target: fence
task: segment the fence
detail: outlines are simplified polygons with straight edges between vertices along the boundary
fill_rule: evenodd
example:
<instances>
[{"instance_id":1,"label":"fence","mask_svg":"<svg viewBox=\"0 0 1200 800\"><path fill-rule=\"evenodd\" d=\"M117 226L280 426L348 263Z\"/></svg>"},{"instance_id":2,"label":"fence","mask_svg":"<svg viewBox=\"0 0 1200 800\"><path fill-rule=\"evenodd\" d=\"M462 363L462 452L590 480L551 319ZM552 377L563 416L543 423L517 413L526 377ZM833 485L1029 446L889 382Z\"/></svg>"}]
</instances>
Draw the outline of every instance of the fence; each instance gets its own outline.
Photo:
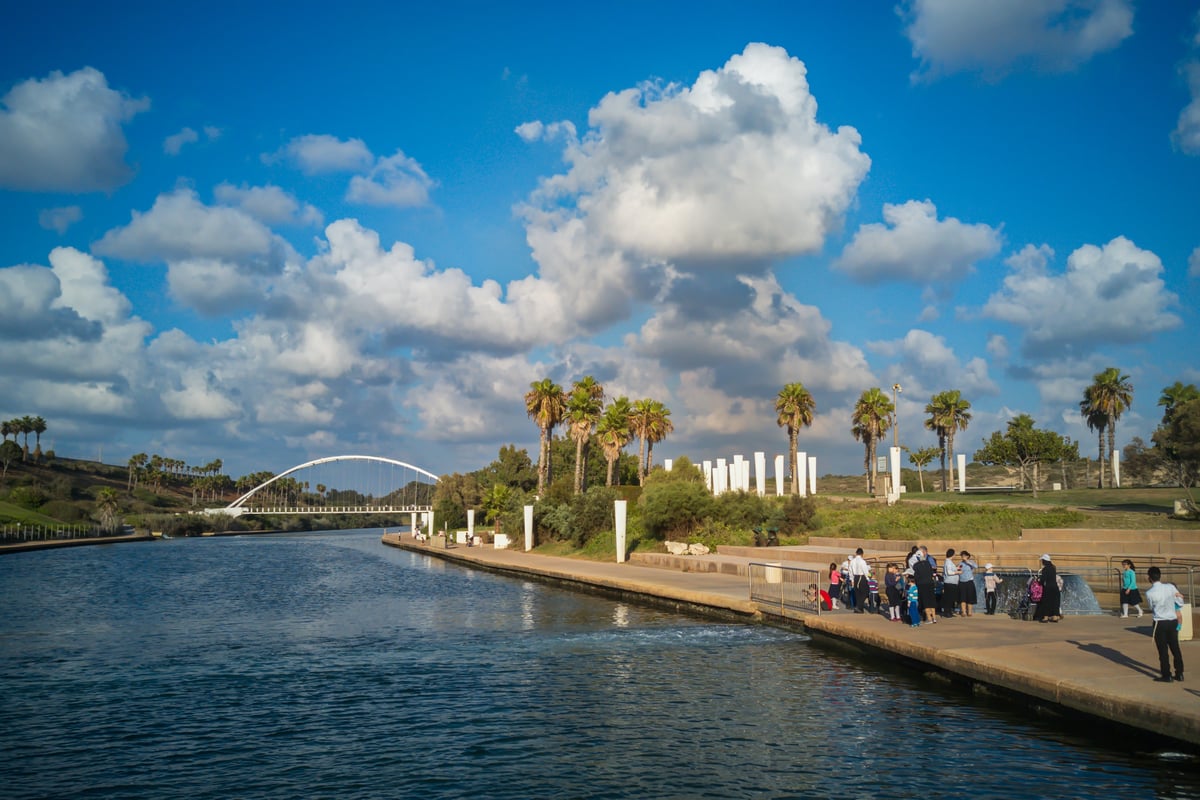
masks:
<instances>
[{"instance_id":1,"label":"fence","mask_svg":"<svg viewBox=\"0 0 1200 800\"><path fill-rule=\"evenodd\" d=\"M821 614L820 599L821 573L815 570L786 566L776 563L749 563L748 568L751 601L758 604L765 613L776 613L782 617L794 617L803 613Z\"/></svg>"},{"instance_id":2,"label":"fence","mask_svg":"<svg viewBox=\"0 0 1200 800\"><path fill-rule=\"evenodd\" d=\"M106 530L97 525L22 525L12 524L0 526L0 544L13 544L33 542L67 541L65 540L99 538L123 535L127 532L120 528Z\"/></svg>"},{"instance_id":3,"label":"fence","mask_svg":"<svg viewBox=\"0 0 1200 800\"><path fill-rule=\"evenodd\" d=\"M1113 593L1119 592L1122 584L1122 569L1121 562L1128 559L1137 565L1138 584L1144 594L1148 582L1145 571L1150 566L1159 566L1163 581L1173 583L1195 609L1198 605L1196 593L1197 584L1196 573L1200 568L1200 558L1170 557L1160 554L1136 555L1114 556L1059 556L1054 561L1060 575L1080 575L1092 590ZM994 571L1032 576L1038 571L1024 567L1007 567L996 565Z\"/></svg>"}]
</instances>

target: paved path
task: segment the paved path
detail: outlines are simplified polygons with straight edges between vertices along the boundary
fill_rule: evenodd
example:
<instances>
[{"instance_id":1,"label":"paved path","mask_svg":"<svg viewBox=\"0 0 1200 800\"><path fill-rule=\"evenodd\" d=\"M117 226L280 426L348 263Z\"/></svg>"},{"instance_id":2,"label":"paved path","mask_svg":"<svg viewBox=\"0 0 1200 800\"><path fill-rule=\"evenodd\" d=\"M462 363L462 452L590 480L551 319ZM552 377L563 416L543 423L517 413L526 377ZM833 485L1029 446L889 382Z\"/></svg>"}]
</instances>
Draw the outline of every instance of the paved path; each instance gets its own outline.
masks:
<instances>
[{"instance_id":1,"label":"paved path","mask_svg":"<svg viewBox=\"0 0 1200 800\"><path fill-rule=\"evenodd\" d=\"M1183 642L1184 663L1191 665L1188 682L1161 684L1151 680L1157 673L1157 655L1150 636L1150 619L1120 619L1114 616L1072 616L1057 624L1026 623L998 615L946 620L916 629L872 615L837 612L804 616L798 620L815 640L859 650L869 659L881 658L935 670L988 687L995 687L1038 699L1045 704L1120 723L1200 746L1200 642ZM711 572L681 572L645 566L598 562L483 547L436 547L386 533L384 543L481 568L518 575L535 575L558 582L633 594L747 620L768 619L750 599L747 578Z\"/></svg>"}]
</instances>

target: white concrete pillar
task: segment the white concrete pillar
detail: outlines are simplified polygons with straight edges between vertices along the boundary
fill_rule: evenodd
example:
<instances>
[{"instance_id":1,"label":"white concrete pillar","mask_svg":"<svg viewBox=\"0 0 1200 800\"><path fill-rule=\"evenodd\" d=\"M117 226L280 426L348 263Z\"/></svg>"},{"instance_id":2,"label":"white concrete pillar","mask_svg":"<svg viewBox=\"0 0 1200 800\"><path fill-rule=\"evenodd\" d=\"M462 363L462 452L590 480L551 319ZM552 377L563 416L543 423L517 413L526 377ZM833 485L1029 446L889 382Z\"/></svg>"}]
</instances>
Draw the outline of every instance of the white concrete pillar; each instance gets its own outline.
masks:
<instances>
[{"instance_id":1,"label":"white concrete pillar","mask_svg":"<svg viewBox=\"0 0 1200 800\"><path fill-rule=\"evenodd\" d=\"M965 470L966 464L966 454L956 454L957 467L958 471L958 491L965 494L966 484Z\"/></svg>"},{"instance_id":2,"label":"white concrete pillar","mask_svg":"<svg viewBox=\"0 0 1200 800\"><path fill-rule=\"evenodd\" d=\"M1111 473L1112 479L1111 484L1113 488L1120 488L1120 450L1114 450L1111 454Z\"/></svg>"},{"instance_id":3,"label":"white concrete pillar","mask_svg":"<svg viewBox=\"0 0 1200 800\"><path fill-rule=\"evenodd\" d=\"M800 450L797 454L795 469L796 467L796 481L798 488L798 494L801 498L807 496L807 472L808 462L806 452Z\"/></svg>"},{"instance_id":4,"label":"white concrete pillar","mask_svg":"<svg viewBox=\"0 0 1200 800\"><path fill-rule=\"evenodd\" d=\"M751 464L750 460L748 458L742 462L741 479L741 487L744 492L749 492L750 488Z\"/></svg>"},{"instance_id":5,"label":"white concrete pillar","mask_svg":"<svg viewBox=\"0 0 1200 800\"><path fill-rule=\"evenodd\" d=\"M727 484L727 491L737 491L740 487L740 465L731 463L728 465L729 477Z\"/></svg>"},{"instance_id":6,"label":"white concrete pillar","mask_svg":"<svg viewBox=\"0 0 1200 800\"><path fill-rule=\"evenodd\" d=\"M809 456L808 462L809 493L813 495L817 495L817 458L814 456Z\"/></svg>"},{"instance_id":7,"label":"white concrete pillar","mask_svg":"<svg viewBox=\"0 0 1200 800\"><path fill-rule=\"evenodd\" d=\"M765 495L765 452L758 451L754 455L755 468L754 466L756 494L761 497Z\"/></svg>"},{"instance_id":8,"label":"white concrete pillar","mask_svg":"<svg viewBox=\"0 0 1200 800\"><path fill-rule=\"evenodd\" d=\"M715 493L715 488L713 474L713 465L711 460L703 460L702 467L705 477L706 485L710 493Z\"/></svg>"},{"instance_id":9,"label":"white concrete pillar","mask_svg":"<svg viewBox=\"0 0 1200 800\"><path fill-rule=\"evenodd\" d=\"M671 472L673 467L673 459L664 459L664 468L666 472Z\"/></svg>"},{"instance_id":10,"label":"white concrete pillar","mask_svg":"<svg viewBox=\"0 0 1200 800\"><path fill-rule=\"evenodd\" d=\"M434 513L431 509L427 514L428 522L428 529L431 538L435 530L435 517Z\"/></svg>"},{"instance_id":11,"label":"white concrete pillar","mask_svg":"<svg viewBox=\"0 0 1200 800\"><path fill-rule=\"evenodd\" d=\"M784 456L780 454L775 456L774 463L774 472L776 495L781 497L784 492Z\"/></svg>"},{"instance_id":12,"label":"white concrete pillar","mask_svg":"<svg viewBox=\"0 0 1200 800\"><path fill-rule=\"evenodd\" d=\"M468 509L467 512L468 536L473 539L474 535L475 511L474 509Z\"/></svg>"},{"instance_id":13,"label":"white concrete pillar","mask_svg":"<svg viewBox=\"0 0 1200 800\"><path fill-rule=\"evenodd\" d=\"M616 559L617 563L624 563L626 560L626 540L627 518L627 501L623 500L615 500L614 505L615 531L616 545Z\"/></svg>"},{"instance_id":14,"label":"white concrete pillar","mask_svg":"<svg viewBox=\"0 0 1200 800\"><path fill-rule=\"evenodd\" d=\"M714 475L714 484L713 493L717 495L723 494L725 490L725 483L728 476L728 472L725 458L718 458L716 462L716 469Z\"/></svg>"},{"instance_id":15,"label":"white concrete pillar","mask_svg":"<svg viewBox=\"0 0 1200 800\"><path fill-rule=\"evenodd\" d=\"M414 511L410 513L410 535L416 535L418 528L417 517L417 513Z\"/></svg>"},{"instance_id":16,"label":"white concrete pillar","mask_svg":"<svg viewBox=\"0 0 1200 800\"><path fill-rule=\"evenodd\" d=\"M897 446L889 447L889 470L891 477L891 485L888 500L889 504L894 504L899 499L900 493L901 467L901 448Z\"/></svg>"},{"instance_id":17,"label":"white concrete pillar","mask_svg":"<svg viewBox=\"0 0 1200 800\"><path fill-rule=\"evenodd\" d=\"M533 505L524 505L524 512L525 551L531 551L534 545L533 514L534 509Z\"/></svg>"}]
</instances>

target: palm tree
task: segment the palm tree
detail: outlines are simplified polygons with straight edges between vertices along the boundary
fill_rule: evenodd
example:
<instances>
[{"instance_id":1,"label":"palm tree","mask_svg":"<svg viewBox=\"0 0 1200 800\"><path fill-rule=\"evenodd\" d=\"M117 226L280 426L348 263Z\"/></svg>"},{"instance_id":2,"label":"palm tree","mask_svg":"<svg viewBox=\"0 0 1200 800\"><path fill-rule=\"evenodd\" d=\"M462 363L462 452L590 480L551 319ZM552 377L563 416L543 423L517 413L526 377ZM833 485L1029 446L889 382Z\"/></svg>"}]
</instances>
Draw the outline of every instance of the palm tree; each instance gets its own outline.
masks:
<instances>
[{"instance_id":1,"label":"palm tree","mask_svg":"<svg viewBox=\"0 0 1200 800\"><path fill-rule=\"evenodd\" d=\"M98 490L96 497L96 511L102 530L111 531L115 529L119 520L118 507L118 495L111 487L103 487Z\"/></svg>"},{"instance_id":2,"label":"palm tree","mask_svg":"<svg viewBox=\"0 0 1200 800\"><path fill-rule=\"evenodd\" d=\"M938 455L939 449L934 447L927 447L909 453L909 459L912 464L918 468L920 487L921 492L924 493L923 476L923 468L929 464Z\"/></svg>"},{"instance_id":3,"label":"palm tree","mask_svg":"<svg viewBox=\"0 0 1200 800\"><path fill-rule=\"evenodd\" d=\"M1097 432L1098 440L1098 461L1099 469L1098 484L1099 488L1104 488L1105 438L1104 434L1108 423L1108 416L1104 413L1094 404L1092 394L1093 387L1089 386L1085 389L1084 400L1079 403L1081 413L1084 417L1085 423L1089 430Z\"/></svg>"},{"instance_id":4,"label":"palm tree","mask_svg":"<svg viewBox=\"0 0 1200 800\"><path fill-rule=\"evenodd\" d=\"M1128 375L1123 375L1116 367L1109 367L1093 376L1093 383L1085 389L1084 400L1080 402L1080 411L1087 421L1089 428L1093 428L1103 421L1103 427L1099 428L1101 437L1100 458L1100 487L1103 488L1105 461L1104 456L1103 435L1107 432L1108 454L1114 453L1115 447L1115 426L1122 413L1131 406L1133 391Z\"/></svg>"},{"instance_id":5,"label":"palm tree","mask_svg":"<svg viewBox=\"0 0 1200 800\"><path fill-rule=\"evenodd\" d=\"M799 476L796 464L798 449L798 436L801 427L812 426L815 410L815 402L810 392L799 381L785 385L778 393L775 404L778 426L787 428L789 447L789 469L792 475L792 494L799 494Z\"/></svg>"},{"instance_id":6,"label":"palm tree","mask_svg":"<svg viewBox=\"0 0 1200 800\"><path fill-rule=\"evenodd\" d=\"M574 493L579 494L583 492L586 469L586 461L587 445L594 427L600 419L603 409L603 388L590 374L574 384L571 392L566 401L565 418L571 437L576 445Z\"/></svg>"},{"instance_id":7,"label":"palm tree","mask_svg":"<svg viewBox=\"0 0 1200 800\"><path fill-rule=\"evenodd\" d=\"M28 435L34 431L34 417L27 415L16 421L19 427L19 431L23 436L23 461L27 461L29 457L30 453L28 446Z\"/></svg>"},{"instance_id":8,"label":"palm tree","mask_svg":"<svg viewBox=\"0 0 1200 800\"><path fill-rule=\"evenodd\" d=\"M653 445L665 439L674 429L673 423L670 419L670 410L661 401L653 401L650 418L646 431L646 441L647 445L645 473L648 473L653 461L652 453Z\"/></svg>"},{"instance_id":9,"label":"palm tree","mask_svg":"<svg viewBox=\"0 0 1200 800\"><path fill-rule=\"evenodd\" d=\"M864 391L857 402L852 413L852 433L856 439L864 442L865 454L864 468L867 474L867 494L874 494L877 478L876 448L890 427L895 405L882 390L876 387Z\"/></svg>"},{"instance_id":10,"label":"palm tree","mask_svg":"<svg viewBox=\"0 0 1200 800\"><path fill-rule=\"evenodd\" d=\"M612 401L605 409L596 427L596 437L606 458L607 466L606 486L612 487L614 478L614 468L622 450L634 438L630 426L630 416L631 404L627 397L621 396Z\"/></svg>"},{"instance_id":11,"label":"palm tree","mask_svg":"<svg viewBox=\"0 0 1200 800\"><path fill-rule=\"evenodd\" d=\"M13 420L6 420L0 423L0 432L3 436L3 440L7 440L10 435L15 436L18 430Z\"/></svg>"},{"instance_id":12,"label":"palm tree","mask_svg":"<svg viewBox=\"0 0 1200 800\"><path fill-rule=\"evenodd\" d=\"M562 421L565 407L565 397L562 387L554 383L549 377L531 384L531 389L524 397L528 416L536 422L540 432L540 445L538 465L538 481L537 492L541 496L550 477L550 445L553 428Z\"/></svg>"},{"instance_id":13,"label":"palm tree","mask_svg":"<svg viewBox=\"0 0 1200 800\"><path fill-rule=\"evenodd\" d=\"M948 491L953 482L954 437L958 431L966 430L971 419L970 402L963 399L959 390L947 390L932 396L930 403L926 405L925 410L930 416L925 422L926 428L937 433L942 457L942 491Z\"/></svg>"},{"instance_id":14,"label":"palm tree","mask_svg":"<svg viewBox=\"0 0 1200 800\"><path fill-rule=\"evenodd\" d=\"M1193 384L1184 385L1180 381L1176 381L1172 386L1163 389L1157 404L1164 407L1163 424L1168 424L1175 409L1183 403L1200 398L1200 390Z\"/></svg>"},{"instance_id":15,"label":"palm tree","mask_svg":"<svg viewBox=\"0 0 1200 800\"><path fill-rule=\"evenodd\" d=\"M42 456L42 451L40 445L40 437L47 429L47 424L45 419L40 416L37 416L32 419L32 430L35 434L36 438L36 444L34 453L35 459L40 461Z\"/></svg>"}]
</instances>

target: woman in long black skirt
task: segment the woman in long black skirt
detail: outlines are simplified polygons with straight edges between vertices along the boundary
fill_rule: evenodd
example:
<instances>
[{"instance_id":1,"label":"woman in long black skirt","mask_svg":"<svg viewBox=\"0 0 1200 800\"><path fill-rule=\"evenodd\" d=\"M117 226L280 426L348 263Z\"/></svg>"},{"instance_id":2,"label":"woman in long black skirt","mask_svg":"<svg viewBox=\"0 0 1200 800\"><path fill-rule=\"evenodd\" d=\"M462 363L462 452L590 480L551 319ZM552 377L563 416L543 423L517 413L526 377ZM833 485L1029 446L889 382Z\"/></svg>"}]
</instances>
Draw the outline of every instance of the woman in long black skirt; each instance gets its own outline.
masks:
<instances>
[{"instance_id":1,"label":"woman in long black skirt","mask_svg":"<svg viewBox=\"0 0 1200 800\"><path fill-rule=\"evenodd\" d=\"M1038 603L1034 618L1040 622L1057 622L1061 620L1061 595L1058 585L1056 568L1048 554L1044 554L1041 558L1041 569L1038 580L1042 587L1042 597Z\"/></svg>"}]
</instances>

